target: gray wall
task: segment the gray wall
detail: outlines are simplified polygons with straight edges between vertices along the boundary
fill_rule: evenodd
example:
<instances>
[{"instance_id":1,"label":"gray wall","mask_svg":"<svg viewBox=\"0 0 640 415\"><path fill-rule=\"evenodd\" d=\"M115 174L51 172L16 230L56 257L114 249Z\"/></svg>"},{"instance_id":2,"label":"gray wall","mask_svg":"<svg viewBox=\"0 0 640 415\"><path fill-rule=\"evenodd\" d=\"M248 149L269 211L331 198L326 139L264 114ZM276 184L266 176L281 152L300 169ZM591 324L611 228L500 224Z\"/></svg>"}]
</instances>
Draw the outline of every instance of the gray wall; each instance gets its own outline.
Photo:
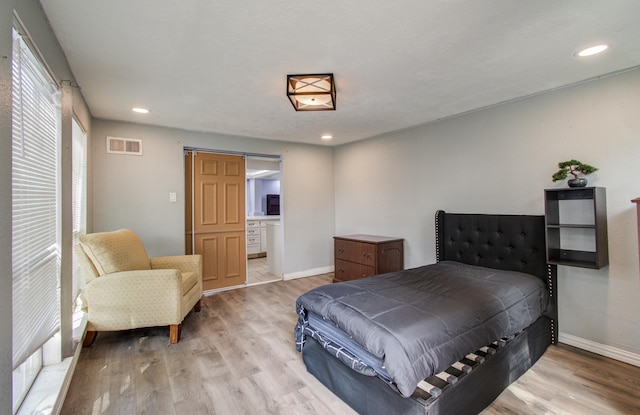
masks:
<instances>
[{"instance_id":1,"label":"gray wall","mask_svg":"<svg viewBox=\"0 0 640 415\"><path fill-rule=\"evenodd\" d=\"M127 227L136 231L141 237L151 256L180 254L184 252L184 189L183 146L190 146L219 150L278 155L282 157L281 193L285 259L282 271L286 274L304 273L309 270L331 266L333 261L334 207L333 150L328 147L306 145L181 130L94 119L93 172L94 231L104 231ZM143 156L106 154L105 136L143 139ZM178 202L169 203L169 192L176 192Z\"/></svg>"},{"instance_id":2,"label":"gray wall","mask_svg":"<svg viewBox=\"0 0 640 415\"><path fill-rule=\"evenodd\" d=\"M640 138L640 69L615 76L578 85L377 138L340 147L335 152L336 202L336 230L338 234L371 233L405 238L405 266L410 267L432 262L435 258L433 217L436 210L443 209L450 212L544 214L543 189L566 186L551 180L558 162L574 158L598 167L599 171L589 176L589 184L607 188L610 266L600 270L559 266L560 329L563 333L638 354L640 350L640 282L638 268L638 246L635 207L630 200L640 195Z\"/></svg>"}]
</instances>

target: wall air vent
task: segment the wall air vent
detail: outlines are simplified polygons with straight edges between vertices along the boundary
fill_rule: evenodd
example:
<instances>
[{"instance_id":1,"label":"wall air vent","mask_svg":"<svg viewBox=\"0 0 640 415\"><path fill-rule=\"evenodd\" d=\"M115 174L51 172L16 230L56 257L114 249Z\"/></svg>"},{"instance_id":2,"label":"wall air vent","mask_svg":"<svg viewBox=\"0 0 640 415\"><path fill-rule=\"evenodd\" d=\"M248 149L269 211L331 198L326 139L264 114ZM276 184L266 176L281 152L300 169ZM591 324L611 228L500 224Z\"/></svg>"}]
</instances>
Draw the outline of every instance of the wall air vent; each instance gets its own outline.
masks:
<instances>
[{"instance_id":1,"label":"wall air vent","mask_svg":"<svg viewBox=\"0 0 640 415\"><path fill-rule=\"evenodd\" d=\"M124 138L106 136L106 147L107 153L117 154L138 155L142 155L142 139Z\"/></svg>"}]
</instances>

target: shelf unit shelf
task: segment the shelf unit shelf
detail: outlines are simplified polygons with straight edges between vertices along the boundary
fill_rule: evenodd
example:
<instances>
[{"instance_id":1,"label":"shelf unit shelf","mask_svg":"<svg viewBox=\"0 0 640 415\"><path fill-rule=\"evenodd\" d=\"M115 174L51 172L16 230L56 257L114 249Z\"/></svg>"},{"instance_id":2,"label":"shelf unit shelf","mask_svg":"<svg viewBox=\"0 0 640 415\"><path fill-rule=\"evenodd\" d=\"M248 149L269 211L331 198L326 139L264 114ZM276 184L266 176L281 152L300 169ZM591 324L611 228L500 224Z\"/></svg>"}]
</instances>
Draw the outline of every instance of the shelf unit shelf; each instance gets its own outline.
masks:
<instances>
[{"instance_id":1,"label":"shelf unit shelf","mask_svg":"<svg viewBox=\"0 0 640 415\"><path fill-rule=\"evenodd\" d=\"M549 228L557 228L578 229L594 229L597 227L594 225L572 224L547 224L548 229Z\"/></svg>"},{"instance_id":2,"label":"shelf unit shelf","mask_svg":"<svg viewBox=\"0 0 640 415\"><path fill-rule=\"evenodd\" d=\"M583 188L545 189L545 216L547 251L547 261L553 264L598 269L608 265L607 217L606 208L606 189L601 187L587 187ZM593 247L593 249L578 249L574 247L566 246L577 242ZM581 211L583 215L586 213L587 220L583 217L580 221L570 216Z\"/></svg>"}]
</instances>

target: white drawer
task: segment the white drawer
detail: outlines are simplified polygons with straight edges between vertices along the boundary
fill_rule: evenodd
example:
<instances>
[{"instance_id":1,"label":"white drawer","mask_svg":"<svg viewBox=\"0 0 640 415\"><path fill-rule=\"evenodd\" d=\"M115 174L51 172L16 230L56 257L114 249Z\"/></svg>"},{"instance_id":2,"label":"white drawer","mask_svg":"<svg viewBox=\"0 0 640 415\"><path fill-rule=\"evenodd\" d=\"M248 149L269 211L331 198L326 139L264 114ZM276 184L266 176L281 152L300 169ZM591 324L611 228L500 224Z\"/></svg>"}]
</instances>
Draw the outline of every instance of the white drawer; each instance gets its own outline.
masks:
<instances>
[{"instance_id":1,"label":"white drawer","mask_svg":"<svg viewBox=\"0 0 640 415\"><path fill-rule=\"evenodd\" d=\"M255 235L260 235L260 228L247 228L246 233L247 231L247 237Z\"/></svg>"},{"instance_id":2,"label":"white drawer","mask_svg":"<svg viewBox=\"0 0 640 415\"><path fill-rule=\"evenodd\" d=\"M261 226L260 225L260 221L252 220L251 221L247 221L247 228L252 228Z\"/></svg>"},{"instance_id":3,"label":"white drawer","mask_svg":"<svg viewBox=\"0 0 640 415\"><path fill-rule=\"evenodd\" d=\"M247 254L256 254L260 253L260 245L258 244L248 244L247 247Z\"/></svg>"},{"instance_id":4,"label":"white drawer","mask_svg":"<svg viewBox=\"0 0 640 415\"><path fill-rule=\"evenodd\" d=\"M260 235L257 235L253 236L248 236L247 239L247 244L260 244Z\"/></svg>"}]
</instances>

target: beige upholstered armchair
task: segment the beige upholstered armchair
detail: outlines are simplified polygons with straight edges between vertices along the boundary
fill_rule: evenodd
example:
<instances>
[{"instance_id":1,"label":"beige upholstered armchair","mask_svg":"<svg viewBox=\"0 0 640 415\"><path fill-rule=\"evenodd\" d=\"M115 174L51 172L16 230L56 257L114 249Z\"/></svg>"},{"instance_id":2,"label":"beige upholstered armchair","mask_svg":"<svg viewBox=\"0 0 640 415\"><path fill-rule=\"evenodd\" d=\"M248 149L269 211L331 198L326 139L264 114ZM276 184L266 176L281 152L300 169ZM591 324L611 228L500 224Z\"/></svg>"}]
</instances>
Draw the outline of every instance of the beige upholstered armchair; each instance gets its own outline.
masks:
<instances>
[{"instance_id":1,"label":"beige upholstered armchair","mask_svg":"<svg viewBox=\"0 0 640 415\"><path fill-rule=\"evenodd\" d=\"M122 229L117 231L80 235L80 242L75 248L76 256L82 268L86 286L82 294L83 308L88 314L88 325L84 346L91 345L98 331L112 331L144 327L169 326L169 335L170 343L176 343L180 340L181 323L190 310L200 311L202 292L202 259L200 255L175 256L149 258L140 238L132 230Z\"/></svg>"}]
</instances>

